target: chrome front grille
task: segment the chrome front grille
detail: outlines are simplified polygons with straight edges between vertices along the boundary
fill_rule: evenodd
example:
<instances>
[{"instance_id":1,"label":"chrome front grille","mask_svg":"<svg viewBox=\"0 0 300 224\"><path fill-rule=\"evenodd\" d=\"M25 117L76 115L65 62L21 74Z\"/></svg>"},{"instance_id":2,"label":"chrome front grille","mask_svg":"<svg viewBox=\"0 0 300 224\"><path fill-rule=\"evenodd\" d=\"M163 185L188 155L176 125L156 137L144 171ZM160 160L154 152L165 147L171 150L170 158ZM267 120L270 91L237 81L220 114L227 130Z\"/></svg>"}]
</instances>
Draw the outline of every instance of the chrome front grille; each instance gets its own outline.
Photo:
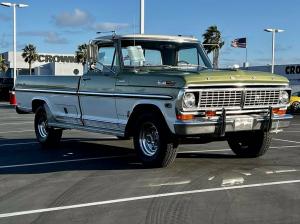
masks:
<instances>
[{"instance_id":1,"label":"chrome front grille","mask_svg":"<svg viewBox=\"0 0 300 224\"><path fill-rule=\"evenodd\" d=\"M247 90L246 89L245 94L244 108L255 107L273 106L279 104L280 90Z\"/></svg>"},{"instance_id":2,"label":"chrome front grille","mask_svg":"<svg viewBox=\"0 0 300 224\"><path fill-rule=\"evenodd\" d=\"M270 106L276 107L287 106L281 104L279 99L282 90L290 90L283 88L285 89L261 88L237 88L225 89L218 88L220 89L200 89L187 91L194 93L196 97L197 101L197 107L185 110L213 110L228 109L239 110L244 109L267 108Z\"/></svg>"},{"instance_id":3,"label":"chrome front grille","mask_svg":"<svg viewBox=\"0 0 300 224\"><path fill-rule=\"evenodd\" d=\"M240 90L216 90L212 91L208 90L209 91L201 91L199 95L199 100L198 107L201 108L207 109L208 108L214 108L239 107L241 106L242 96L242 91Z\"/></svg>"}]
</instances>

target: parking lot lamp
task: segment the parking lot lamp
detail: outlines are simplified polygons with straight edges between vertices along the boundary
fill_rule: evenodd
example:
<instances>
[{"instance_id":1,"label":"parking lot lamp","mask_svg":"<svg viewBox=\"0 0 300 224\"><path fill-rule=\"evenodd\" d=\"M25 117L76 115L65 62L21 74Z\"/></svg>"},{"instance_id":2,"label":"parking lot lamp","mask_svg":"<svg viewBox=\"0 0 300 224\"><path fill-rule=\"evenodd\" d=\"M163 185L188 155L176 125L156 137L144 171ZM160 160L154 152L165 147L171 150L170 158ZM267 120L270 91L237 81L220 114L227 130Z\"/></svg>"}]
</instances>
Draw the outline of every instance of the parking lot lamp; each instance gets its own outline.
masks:
<instances>
[{"instance_id":1,"label":"parking lot lamp","mask_svg":"<svg viewBox=\"0 0 300 224\"><path fill-rule=\"evenodd\" d=\"M17 69L16 60L16 7L20 8L24 8L29 6L25 4L13 3L5 2L1 2L0 4L3 6L8 7L12 7L13 9L13 77L14 81L13 82L15 88L16 74L16 67Z\"/></svg>"},{"instance_id":2,"label":"parking lot lamp","mask_svg":"<svg viewBox=\"0 0 300 224\"><path fill-rule=\"evenodd\" d=\"M272 34L272 63L271 72L274 73L275 57L275 33L283 32L285 31L281 29L267 28L269 29L264 29L264 31L269 32L273 33Z\"/></svg>"}]
</instances>

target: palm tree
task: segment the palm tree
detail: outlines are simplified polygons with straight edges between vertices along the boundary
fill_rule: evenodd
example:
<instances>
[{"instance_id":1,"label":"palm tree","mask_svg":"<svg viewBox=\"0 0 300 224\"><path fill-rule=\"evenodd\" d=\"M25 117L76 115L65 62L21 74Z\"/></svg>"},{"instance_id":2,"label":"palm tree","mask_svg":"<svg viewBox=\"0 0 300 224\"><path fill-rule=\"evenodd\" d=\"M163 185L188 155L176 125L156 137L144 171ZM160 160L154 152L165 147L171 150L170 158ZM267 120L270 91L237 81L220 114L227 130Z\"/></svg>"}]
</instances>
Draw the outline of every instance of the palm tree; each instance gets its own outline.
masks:
<instances>
[{"instance_id":1,"label":"palm tree","mask_svg":"<svg viewBox=\"0 0 300 224\"><path fill-rule=\"evenodd\" d=\"M204 39L203 44L204 48L207 52L208 54L212 52L213 52L213 66L214 68L218 68L219 66L219 52L222 47L223 47L224 43L224 41L222 41L221 33L218 29L217 26L214 25L209 27L208 28L204 34L202 35Z\"/></svg>"},{"instance_id":2,"label":"palm tree","mask_svg":"<svg viewBox=\"0 0 300 224\"><path fill-rule=\"evenodd\" d=\"M79 44L77 51L75 52L75 56L77 63L82 63L82 65L85 65L87 61L87 44L81 44L80 46Z\"/></svg>"},{"instance_id":3,"label":"palm tree","mask_svg":"<svg viewBox=\"0 0 300 224\"><path fill-rule=\"evenodd\" d=\"M5 59L4 59L2 55L0 55L0 72L4 72L5 74L6 70L7 72L8 66Z\"/></svg>"},{"instance_id":4,"label":"palm tree","mask_svg":"<svg viewBox=\"0 0 300 224\"><path fill-rule=\"evenodd\" d=\"M30 44L28 44L28 46L27 44L23 50L22 57L23 57L25 62L29 64L29 70L31 76L31 72L32 64L33 63L37 60L38 56L38 55L36 51L36 47L34 45Z\"/></svg>"}]
</instances>

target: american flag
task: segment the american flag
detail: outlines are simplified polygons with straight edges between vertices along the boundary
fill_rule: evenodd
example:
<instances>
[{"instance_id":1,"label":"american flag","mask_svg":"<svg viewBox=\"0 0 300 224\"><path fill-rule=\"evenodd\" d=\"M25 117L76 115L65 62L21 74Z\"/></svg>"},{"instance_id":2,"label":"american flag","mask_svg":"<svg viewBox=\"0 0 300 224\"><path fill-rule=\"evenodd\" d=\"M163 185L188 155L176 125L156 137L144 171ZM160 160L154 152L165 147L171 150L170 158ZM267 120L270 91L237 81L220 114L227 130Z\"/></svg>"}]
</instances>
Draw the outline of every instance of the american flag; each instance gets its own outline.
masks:
<instances>
[{"instance_id":1,"label":"american flag","mask_svg":"<svg viewBox=\"0 0 300 224\"><path fill-rule=\"evenodd\" d=\"M236 38L238 39L234 39L231 43L231 46L235 48L245 48L247 47L247 43L246 38Z\"/></svg>"}]
</instances>

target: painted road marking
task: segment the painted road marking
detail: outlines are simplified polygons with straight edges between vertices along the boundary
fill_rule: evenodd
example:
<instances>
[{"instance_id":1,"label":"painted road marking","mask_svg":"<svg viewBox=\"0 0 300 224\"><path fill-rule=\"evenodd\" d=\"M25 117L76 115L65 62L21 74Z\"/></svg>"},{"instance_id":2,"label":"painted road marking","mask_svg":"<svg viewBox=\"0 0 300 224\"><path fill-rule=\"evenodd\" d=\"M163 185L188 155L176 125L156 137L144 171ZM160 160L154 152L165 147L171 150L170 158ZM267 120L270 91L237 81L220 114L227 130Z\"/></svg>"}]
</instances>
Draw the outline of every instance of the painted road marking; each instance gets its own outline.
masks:
<instances>
[{"instance_id":1,"label":"painted road marking","mask_svg":"<svg viewBox=\"0 0 300 224\"><path fill-rule=\"evenodd\" d=\"M283 139L273 138L273 140L282 141L287 142L300 144L300 142L288 140Z\"/></svg>"},{"instance_id":2,"label":"painted road marking","mask_svg":"<svg viewBox=\"0 0 300 224\"><path fill-rule=\"evenodd\" d=\"M299 179L294 180L281 181L273 182L269 182L253 184L234 186L227 186L215 188L199 189L197 190L183 191L168 193L156 194L133 197L123 198L118 199L101 201L88 203L70 205L66 206L53 207L40 209L30 210L21 211L17 212L4 213L0 214L0 218L3 218L19 216L33 214L43 213L55 211L69 210L72 209L89 207L96 206L116 204L120 203L136 201L152 199L157 198L163 198L184 195L200 194L202 193L213 192L226 191L240 189L247 189L261 187L281 185L288 184L295 184L300 183Z\"/></svg>"},{"instance_id":3,"label":"painted road marking","mask_svg":"<svg viewBox=\"0 0 300 224\"><path fill-rule=\"evenodd\" d=\"M30 132L34 132L34 130L32 129L30 130L24 130L16 131L12 131L0 132L0 134L13 133L17 133Z\"/></svg>"},{"instance_id":4,"label":"painted road marking","mask_svg":"<svg viewBox=\"0 0 300 224\"><path fill-rule=\"evenodd\" d=\"M31 121L27 121L29 122L25 122L13 123L0 123L1 126L8 125L15 125L26 124L30 124L34 123Z\"/></svg>"},{"instance_id":5,"label":"painted road marking","mask_svg":"<svg viewBox=\"0 0 300 224\"><path fill-rule=\"evenodd\" d=\"M152 187L156 187L167 186L182 185L188 184L192 182L189 180L186 181L171 182L156 184L150 184L147 186Z\"/></svg>"},{"instance_id":6,"label":"painted road marking","mask_svg":"<svg viewBox=\"0 0 300 224\"><path fill-rule=\"evenodd\" d=\"M197 150L191 151L182 151L178 152L179 154L190 153L198 153L213 152L218 152L231 151L231 149L215 149L215 150L213 149L211 150L207 150L195 151Z\"/></svg>"},{"instance_id":7,"label":"painted road marking","mask_svg":"<svg viewBox=\"0 0 300 224\"><path fill-rule=\"evenodd\" d=\"M123 158L130 156L128 155L124 156L124 155L122 156L116 156L98 157L94 157L78 159L62 160L52 161L46 162L34 163L20 164L12 165L0 166L0 169L11 168L21 167L34 166L44 165L55 164L66 163L73 162L88 161L95 160L99 160L115 158Z\"/></svg>"}]
</instances>

